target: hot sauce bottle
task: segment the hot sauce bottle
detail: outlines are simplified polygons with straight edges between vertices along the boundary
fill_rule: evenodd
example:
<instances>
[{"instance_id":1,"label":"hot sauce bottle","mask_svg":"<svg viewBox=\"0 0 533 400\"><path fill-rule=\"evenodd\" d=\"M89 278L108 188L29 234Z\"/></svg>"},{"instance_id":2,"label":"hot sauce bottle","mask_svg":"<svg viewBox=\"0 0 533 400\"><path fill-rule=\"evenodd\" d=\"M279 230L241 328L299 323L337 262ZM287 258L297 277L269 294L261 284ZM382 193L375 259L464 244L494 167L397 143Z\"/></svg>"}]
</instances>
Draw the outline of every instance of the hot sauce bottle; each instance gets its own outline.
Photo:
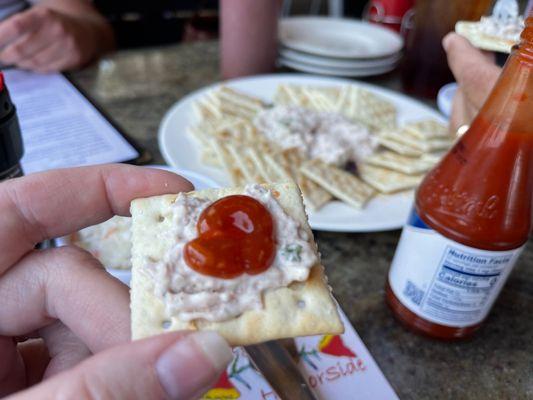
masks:
<instances>
[{"instance_id":1,"label":"hot sauce bottle","mask_svg":"<svg viewBox=\"0 0 533 400\"><path fill-rule=\"evenodd\" d=\"M428 173L418 189L413 209L401 237L390 269L386 291L387 301L397 318L414 331L436 338L450 340L468 337L476 331L487 316L528 238L531 226L533 183L533 18L530 13L519 46L513 50L494 89L468 130L434 169Z\"/></svg>"}]
</instances>

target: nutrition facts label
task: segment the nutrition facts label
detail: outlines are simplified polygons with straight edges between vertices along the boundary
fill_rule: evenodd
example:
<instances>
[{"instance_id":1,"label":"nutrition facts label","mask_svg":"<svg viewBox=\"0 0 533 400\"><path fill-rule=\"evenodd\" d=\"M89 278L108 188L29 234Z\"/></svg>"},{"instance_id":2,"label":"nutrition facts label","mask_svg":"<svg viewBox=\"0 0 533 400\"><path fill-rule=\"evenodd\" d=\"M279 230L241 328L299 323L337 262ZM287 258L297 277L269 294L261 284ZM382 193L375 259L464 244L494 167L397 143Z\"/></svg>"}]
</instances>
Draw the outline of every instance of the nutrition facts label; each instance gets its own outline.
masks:
<instances>
[{"instance_id":1,"label":"nutrition facts label","mask_svg":"<svg viewBox=\"0 0 533 400\"><path fill-rule=\"evenodd\" d=\"M486 256L478 255L448 246L445 250L443 258L421 303L421 310L436 318L453 322L465 322L475 320L482 316L493 296L491 295L501 278L505 268L512 259L512 254L500 256Z\"/></svg>"},{"instance_id":2,"label":"nutrition facts label","mask_svg":"<svg viewBox=\"0 0 533 400\"><path fill-rule=\"evenodd\" d=\"M506 251L492 251L482 250L462 245L443 236L426 226L419 226L407 224L404 228L389 275L389 282L394 293L406 307L418 315L430 321L448 326L463 327L474 325L480 322L485 318L498 295L522 249L522 248Z\"/></svg>"}]
</instances>

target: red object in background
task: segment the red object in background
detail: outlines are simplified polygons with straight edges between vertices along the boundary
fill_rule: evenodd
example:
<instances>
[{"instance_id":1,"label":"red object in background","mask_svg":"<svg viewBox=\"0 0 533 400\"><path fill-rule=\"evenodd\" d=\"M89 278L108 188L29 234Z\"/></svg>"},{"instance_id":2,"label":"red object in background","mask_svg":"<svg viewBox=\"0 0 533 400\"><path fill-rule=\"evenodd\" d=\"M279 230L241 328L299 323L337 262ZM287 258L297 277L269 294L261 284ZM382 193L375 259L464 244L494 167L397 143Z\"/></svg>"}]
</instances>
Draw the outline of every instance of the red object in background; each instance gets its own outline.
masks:
<instances>
[{"instance_id":1,"label":"red object in background","mask_svg":"<svg viewBox=\"0 0 533 400\"><path fill-rule=\"evenodd\" d=\"M0 72L0 90L1 92L4 88L4 77L2 72Z\"/></svg>"},{"instance_id":2,"label":"red object in background","mask_svg":"<svg viewBox=\"0 0 533 400\"><path fill-rule=\"evenodd\" d=\"M401 31L402 21L405 15L414 5L414 0L370 0L366 7L364 14L366 20L380 24L393 30L399 32Z\"/></svg>"}]
</instances>

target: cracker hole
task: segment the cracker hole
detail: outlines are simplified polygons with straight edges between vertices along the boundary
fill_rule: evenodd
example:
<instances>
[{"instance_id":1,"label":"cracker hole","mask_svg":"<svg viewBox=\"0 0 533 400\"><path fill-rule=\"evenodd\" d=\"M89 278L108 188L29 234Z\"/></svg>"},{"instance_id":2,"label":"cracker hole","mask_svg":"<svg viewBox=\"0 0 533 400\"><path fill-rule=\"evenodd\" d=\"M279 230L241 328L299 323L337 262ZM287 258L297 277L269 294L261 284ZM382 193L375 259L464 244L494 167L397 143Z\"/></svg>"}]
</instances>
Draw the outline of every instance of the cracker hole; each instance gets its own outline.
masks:
<instances>
[{"instance_id":1,"label":"cracker hole","mask_svg":"<svg viewBox=\"0 0 533 400\"><path fill-rule=\"evenodd\" d=\"M159 261L155 258L151 256L148 256L147 258L148 262L153 263L155 263Z\"/></svg>"},{"instance_id":2,"label":"cracker hole","mask_svg":"<svg viewBox=\"0 0 533 400\"><path fill-rule=\"evenodd\" d=\"M169 320L164 320L161 325L163 329L167 330L168 329L169 329L171 325L171 321Z\"/></svg>"},{"instance_id":3,"label":"cracker hole","mask_svg":"<svg viewBox=\"0 0 533 400\"><path fill-rule=\"evenodd\" d=\"M165 216L161 215L160 214L157 218L157 221L160 223L164 221L165 220Z\"/></svg>"},{"instance_id":4,"label":"cracker hole","mask_svg":"<svg viewBox=\"0 0 533 400\"><path fill-rule=\"evenodd\" d=\"M298 308L303 309L307 306L306 305L305 301L301 300L299 300L296 305L297 305Z\"/></svg>"}]
</instances>

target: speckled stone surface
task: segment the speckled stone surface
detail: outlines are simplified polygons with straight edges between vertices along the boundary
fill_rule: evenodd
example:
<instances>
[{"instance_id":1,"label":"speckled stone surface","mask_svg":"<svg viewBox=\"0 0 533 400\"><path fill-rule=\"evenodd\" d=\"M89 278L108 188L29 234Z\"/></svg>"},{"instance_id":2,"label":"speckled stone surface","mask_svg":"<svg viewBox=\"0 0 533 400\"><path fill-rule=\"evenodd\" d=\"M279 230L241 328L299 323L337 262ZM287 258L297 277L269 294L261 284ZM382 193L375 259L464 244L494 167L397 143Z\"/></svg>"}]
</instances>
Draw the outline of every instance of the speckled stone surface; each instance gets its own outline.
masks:
<instances>
[{"instance_id":1,"label":"speckled stone surface","mask_svg":"<svg viewBox=\"0 0 533 400\"><path fill-rule=\"evenodd\" d=\"M533 399L533 247L530 242L510 278L485 325L474 339L460 343L444 343L417 336L407 331L394 320L384 301L384 286L387 273L400 232L390 232L355 234L317 232L316 236L328 275L336 297L401 399ZM71 75L133 138L152 151L155 163L164 163L157 147L157 131L160 120L169 107L188 93L218 80L218 47L216 41L120 52L100 64ZM393 75L366 80L395 89L399 88L397 76ZM343 400L357 399L354 395Z\"/></svg>"}]
</instances>

